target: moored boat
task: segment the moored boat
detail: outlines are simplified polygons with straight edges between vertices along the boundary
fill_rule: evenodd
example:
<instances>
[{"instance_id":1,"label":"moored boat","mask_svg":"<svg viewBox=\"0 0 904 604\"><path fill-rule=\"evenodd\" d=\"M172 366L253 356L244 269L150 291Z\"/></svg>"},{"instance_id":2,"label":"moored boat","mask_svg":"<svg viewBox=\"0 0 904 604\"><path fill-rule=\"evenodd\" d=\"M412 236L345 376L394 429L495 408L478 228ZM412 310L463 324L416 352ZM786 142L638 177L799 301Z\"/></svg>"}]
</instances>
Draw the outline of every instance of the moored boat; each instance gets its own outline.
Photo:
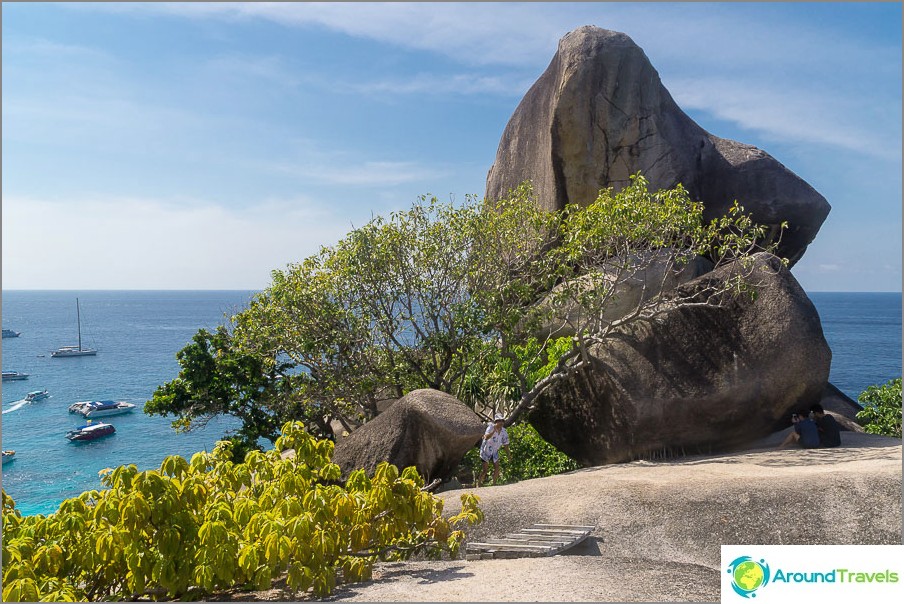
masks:
<instances>
[{"instance_id":1,"label":"moored boat","mask_svg":"<svg viewBox=\"0 0 904 604\"><path fill-rule=\"evenodd\" d=\"M83 348L80 346L63 346L56 350L51 352L51 357L56 358L65 357L88 356L96 356L97 351L89 348Z\"/></svg>"},{"instance_id":2,"label":"moored boat","mask_svg":"<svg viewBox=\"0 0 904 604\"><path fill-rule=\"evenodd\" d=\"M11 329L2 329L2 338L13 338L18 337L22 334L19 332L17 332Z\"/></svg>"},{"instance_id":3,"label":"moored boat","mask_svg":"<svg viewBox=\"0 0 904 604\"><path fill-rule=\"evenodd\" d=\"M94 418L121 414L133 411L137 405L122 401L84 401L75 403L69 406L69 413L78 413L89 419Z\"/></svg>"},{"instance_id":4,"label":"moored boat","mask_svg":"<svg viewBox=\"0 0 904 604\"><path fill-rule=\"evenodd\" d=\"M71 441L85 441L94 440L115 433L115 427L110 424L101 423L93 424L89 423L68 431L65 437Z\"/></svg>"},{"instance_id":5,"label":"moored boat","mask_svg":"<svg viewBox=\"0 0 904 604\"><path fill-rule=\"evenodd\" d=\"M34 391L30 392L26 395L25 400L29 402L34 402L40 400L46 399L50 396L48 391L45 389L41 391Z\"/></svg>"},{"instance_id":6,"label":"moored boat","mask_svg":"<svg viewBox=\"0 0 904 604\"><path fill-rule=\"evenodd\" d=\"M2 371L2 381L19 380L24 380L28 378L30 374L22 372L14 371Z\"/></svg>"},{"instance_id":7,"label":"moored boat","mask_svg":"<svg viewBox=\"0 0 904 604\"><path fill-rule=\"evenodd\" d=\"M64 346L50 353L52 358L72 357L85 356L96 356L97 352L95 349L87 348L83 348L82 343L80 321L80 309L77 297L77 318L78 340L78 346Z\"/></svg>"},{"instance_id":8,"label":"moored boat","mask_svg":"<svg viewBox=\"0 0 904 604\"><path fill-rule=\"evenodd\" d=\"M2 466L9 462L14 460L16 452L13 450L2 450Z\"/></svg>"}]
</instances>

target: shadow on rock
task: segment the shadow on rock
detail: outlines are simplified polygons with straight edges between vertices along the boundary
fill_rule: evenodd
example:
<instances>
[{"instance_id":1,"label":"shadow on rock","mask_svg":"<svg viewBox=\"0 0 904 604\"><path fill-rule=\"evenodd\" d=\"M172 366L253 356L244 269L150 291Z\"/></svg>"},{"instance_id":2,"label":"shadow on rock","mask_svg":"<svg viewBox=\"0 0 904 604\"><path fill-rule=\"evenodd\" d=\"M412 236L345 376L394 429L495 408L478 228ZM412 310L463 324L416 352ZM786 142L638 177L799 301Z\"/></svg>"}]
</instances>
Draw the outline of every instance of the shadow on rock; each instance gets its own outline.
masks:
<instances>
[{"instance_id":1,"label":"shadow on rock","mask_svg":"<svg viewBox=\"0 0 904 604\"><path fill-rule=\"evenodd\" d=\"M473 577L474 573L465 571L465 563L438 569L412 569L404 563L385 564L380 570L374 569L374 580L355 584L340 585L331 596L327 597L324 601L336 601L357 596L363 592L364 588L376 584L406 579L417 585L424 585Z\"/></svg>"}]
</instances>

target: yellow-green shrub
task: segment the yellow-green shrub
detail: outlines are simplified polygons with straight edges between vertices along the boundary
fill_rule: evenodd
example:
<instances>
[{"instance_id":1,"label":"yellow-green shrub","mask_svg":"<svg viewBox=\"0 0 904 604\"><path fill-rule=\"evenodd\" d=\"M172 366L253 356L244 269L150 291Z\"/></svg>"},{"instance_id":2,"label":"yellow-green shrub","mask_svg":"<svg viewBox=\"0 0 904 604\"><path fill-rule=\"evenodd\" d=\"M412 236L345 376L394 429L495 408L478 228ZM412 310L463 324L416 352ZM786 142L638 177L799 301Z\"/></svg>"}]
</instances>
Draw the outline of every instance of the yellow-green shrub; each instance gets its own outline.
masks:
<instances>
[{"instance_id":1,"label":"yellow-green shrub","mask_svg":"<svg viewBox=\"0 0 904 604\"><path fill-rule=\"evenodd\" d=\"M179 456L166 457L159 470L138 471L134 464L102 472L105 489L90 491L62 503L57 513L22 517L11 498L3 492L3 601L59 601L124 599L143 594L163 598L195 597L230 587L268 588L272 580L285 572L289 588L322 596L331 592L338 581L352 582L369 579L374 561L403 559L420 550L435 558L447 552L455 556L464 537L462 527L482 521L476 495L462 495L462 513L447 519L442 516L443 501L420 489L424 483L413 467L400 472L393 465L381 464L371 479L361 471L353 473L343 488L338 483L339 467L329 462L333 447L331 441L318 441L305 432L300 423L286 423L273 451L248 453L243 464L232 463L228 443L220 442L212 453L196 453L189 462ZM294 455L280 455L292 448Z\"/></svg>"}]
</instances>

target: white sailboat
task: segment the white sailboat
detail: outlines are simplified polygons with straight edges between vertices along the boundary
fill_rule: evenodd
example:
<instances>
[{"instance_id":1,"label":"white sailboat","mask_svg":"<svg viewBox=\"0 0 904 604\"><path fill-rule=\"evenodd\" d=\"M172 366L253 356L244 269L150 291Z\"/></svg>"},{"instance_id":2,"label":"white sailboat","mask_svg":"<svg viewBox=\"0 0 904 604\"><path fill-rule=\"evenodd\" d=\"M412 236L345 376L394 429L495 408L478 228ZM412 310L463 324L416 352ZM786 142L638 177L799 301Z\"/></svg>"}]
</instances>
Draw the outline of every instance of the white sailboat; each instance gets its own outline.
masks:
<instances>
[{"instance_id":1,"label":"white sailboat","mask_svg":"<svg viewBox=\"0 0 904 604\"><path fill-rule=\"evenodd\" d=\"M98 352L94 349L82 347L80 324L80 312L78 298L77 299L77 314L78 336L78 346L64 346L51 353L51 357L57 358L64 357L89 356L95 356Z\"/></svg>"}]
</instances>

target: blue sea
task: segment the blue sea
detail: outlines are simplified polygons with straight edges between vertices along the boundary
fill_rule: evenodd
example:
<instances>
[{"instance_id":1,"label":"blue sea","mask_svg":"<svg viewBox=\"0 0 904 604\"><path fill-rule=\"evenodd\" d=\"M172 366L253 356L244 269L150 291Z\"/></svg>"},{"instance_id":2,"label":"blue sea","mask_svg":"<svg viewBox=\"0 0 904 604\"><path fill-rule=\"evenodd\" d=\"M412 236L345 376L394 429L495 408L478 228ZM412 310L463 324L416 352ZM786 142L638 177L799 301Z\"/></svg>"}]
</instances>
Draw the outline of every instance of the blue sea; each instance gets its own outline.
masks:
<instances>
[{"instance_id":1,"label":"blue sea","mask_svg":"<svg viewBox=\"0 0 904 604\"><path fill-rule=\"evenodd\" d=\"M100 486L98 470L132 462L142 469L157 467L165 457L174 453L188 458L197 451L211 450L216 441L238 424L233 418L220 418L188 434L175 434L168 418L145 416L139 409L159 385L175 378L179 369L175 355L201 327L213 328L247 305L254 291L4 291L2 298L2 326L22 333L21 337L2 339L2 370L29 372L29 379L2 383L2 448L17 450L16 459L2 468L2 486L24 514L52 513L62 500ZM833 354L830 381L854 399L869 385L883 383L902 374L902 298L900 293L811 293ZM116 434L93 442L74 444L64 438L66 431L84 422L80 415L68 414L68 406L77 400L125 400L140 406L133 413L105 419L116 427ZM50 358L50 350L77 343L76 298L80 301L83 345L98 349L96 357ZM27 392L46 388L52 397L28 405L22 400Z\"/></svg>"},{"instance_id":2,"label":"blue sea","mask_svg":"<svg viewBox=\"0 0 904 604\"><path fill-rule=\"evenodd\" d=\"M140 410L158 386L177 377L179 366L175 356L201 327L213 328L247 305L254 292L226 291L4 291L2 297L2 326L22 333L19 337L2 339L2 369L30 373L28 380L2 382L2 448L16 450L16 459L3 467L3 487L24 514L55 512L62 500L101 486L97 474L101 469L134 462L140 469L157 468L165 457L174 453L188 458L197 451L208 450L238 421L231 418L218 418L199 430L177 435L171 428L172 418L144 415ZM121 400L139 405L132 413L102 419L116 427L116 434L93 442L71 443L64 436L67 431L86 422L82 416L68 413L70 403L88 400ZM95 357L51 358L50 352L62 346L77 344L76 296L79 300L83 345L99 350ZM22 398L30 391L48 389L51 397L25 405Z\"/></svg>"}]
</instances>

